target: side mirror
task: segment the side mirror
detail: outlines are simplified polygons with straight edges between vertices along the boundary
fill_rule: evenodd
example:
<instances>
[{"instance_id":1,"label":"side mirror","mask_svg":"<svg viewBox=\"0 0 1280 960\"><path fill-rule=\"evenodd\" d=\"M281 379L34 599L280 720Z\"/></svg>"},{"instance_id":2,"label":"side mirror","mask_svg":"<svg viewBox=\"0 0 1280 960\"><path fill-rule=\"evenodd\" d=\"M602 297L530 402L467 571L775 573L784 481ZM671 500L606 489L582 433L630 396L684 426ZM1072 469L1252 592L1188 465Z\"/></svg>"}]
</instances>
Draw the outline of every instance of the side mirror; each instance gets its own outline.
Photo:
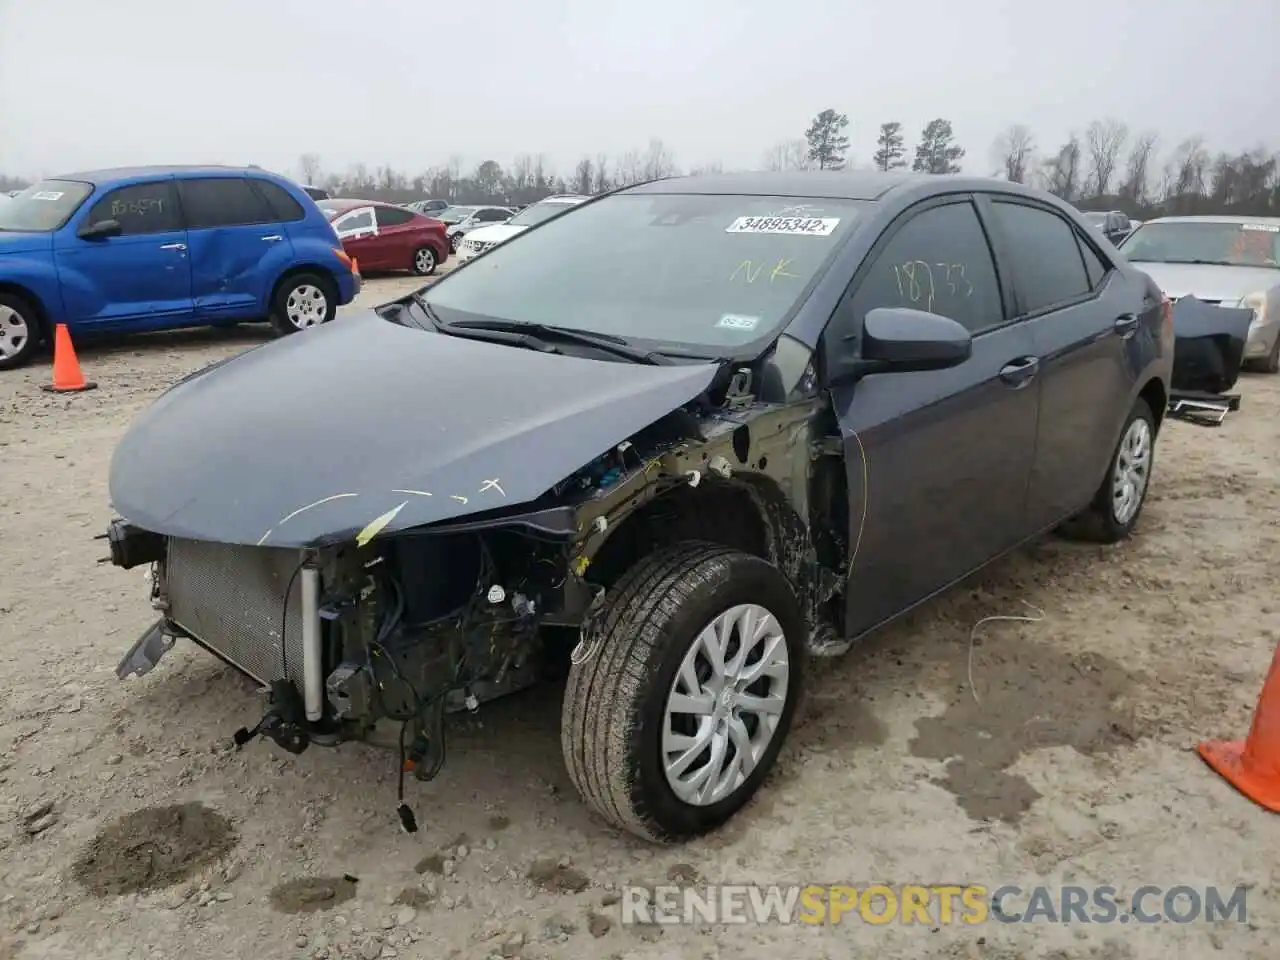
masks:
<instances>
[{"instance_id":1,"label":"side mirror","mask_svg":"<svg viewBox=\"0 0 1280 960\"><path fill-rule=\"evenodd\" d=\"M122 227L118 220L111 219L93 222L83 227L78 231L79 238L87 240L100 240L121 235Z\"/></svg>"},{"instance_id":2,"label":"side mirror","mask_svg":"<svg viewBox=\"0 0 1280 960\"><path fill-rule=\"evenodd\" d=\"M907 308L875 308L868 312L863 323L861 360L866 372L919 372L952 368L966 361L972 354L972 338L968 330L956 321L939 315Z\"/></svg>"}]
</instances>

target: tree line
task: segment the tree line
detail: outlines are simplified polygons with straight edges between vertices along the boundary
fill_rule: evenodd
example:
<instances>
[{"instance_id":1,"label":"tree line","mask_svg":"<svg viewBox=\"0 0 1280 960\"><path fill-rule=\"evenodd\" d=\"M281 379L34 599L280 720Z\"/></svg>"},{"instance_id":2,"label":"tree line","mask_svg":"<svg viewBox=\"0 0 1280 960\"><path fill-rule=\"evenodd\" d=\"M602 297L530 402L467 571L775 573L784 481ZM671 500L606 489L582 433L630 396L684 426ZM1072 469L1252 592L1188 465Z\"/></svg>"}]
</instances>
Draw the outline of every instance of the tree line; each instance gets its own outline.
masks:
<instances>
[{"instance_id":1,"label":"tree line","mask_svg":"<svg viewBox=\"0 0 1280 960\"><path fill-rule=\"evenodd\" d=\"M1120 209L1133 218L1212 213L1280 216L1280 154L1262 146L1237 153L1213 150L1202 135L1163 144L1156 132L1134 131L1116 119L1092 121L1062 143L1042 149L1029 125L1012 123L989 147L987 174L1042 188L1085 210ZM682 171L666 142L654 137L644 149L631 149L620 156L584 155L571 170L557 170L546 154L519 154L505 167L493 158L467 170L460 156L417 173L358 163L341 172L326 170L318 153L303 154L290 175L304 183L327 189L331 195L400 203L433 197L456 203L528 204L553 193L596 194L638 182L679 174L722 172L722 164L714 163ZM758 167L775 171L864 169L906 170L939 175L958 174L966 155L949 120L940 117L926 122L911 147L902 123L892 120L879 124L875 150L866 163L857 165L849 155L848 116L828 107L816 114L802 136L777 142L763 154ZM24 180L0 175L0 191L27 186Z\"/></svg>"}]
</instances>

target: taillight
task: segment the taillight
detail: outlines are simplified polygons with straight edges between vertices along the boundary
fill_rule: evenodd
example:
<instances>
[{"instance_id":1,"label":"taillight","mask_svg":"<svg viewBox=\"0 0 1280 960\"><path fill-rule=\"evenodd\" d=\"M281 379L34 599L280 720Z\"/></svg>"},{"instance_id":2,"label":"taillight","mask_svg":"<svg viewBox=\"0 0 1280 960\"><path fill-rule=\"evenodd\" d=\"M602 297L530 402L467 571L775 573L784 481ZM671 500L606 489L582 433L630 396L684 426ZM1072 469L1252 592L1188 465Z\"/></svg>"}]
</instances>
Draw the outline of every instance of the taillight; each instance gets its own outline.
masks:
<instances>
[{"instance_id":1,"label":"taillight","mask_svg":"<svg viewBox=\"0 0 1280 960\"><path fill-rule=\"evenodd\" d=\"M353 267L354 260L342 248L335 248L334 253L337 258L346 266L349 268Z\"/></svg>"}]
</instances>

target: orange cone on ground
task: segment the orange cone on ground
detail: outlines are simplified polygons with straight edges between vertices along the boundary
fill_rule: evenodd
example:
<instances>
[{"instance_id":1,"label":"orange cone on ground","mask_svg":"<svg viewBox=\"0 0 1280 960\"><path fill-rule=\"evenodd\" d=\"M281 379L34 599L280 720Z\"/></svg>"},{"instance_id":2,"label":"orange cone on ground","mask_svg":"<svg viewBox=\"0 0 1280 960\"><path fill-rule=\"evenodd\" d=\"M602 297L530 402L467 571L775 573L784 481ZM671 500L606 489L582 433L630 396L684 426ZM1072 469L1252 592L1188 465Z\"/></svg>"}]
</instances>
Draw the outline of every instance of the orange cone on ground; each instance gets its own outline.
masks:
<instances>
[{"instance_id":1,"label":"orange cone on ground","mask_svg":"<svg viewBox=\"0 0 1280 960\"><path fill-rule=\"evenodd\" d=\"M55 327L53 370L52 383L43 387L47 392L70 392L88 390L96 388L97 384L86 380L80 367L67 326L60 323Z\"/></svg>"},{"instance_id":2,"label":"orange cone on ground","mask_svg":"<svg viewBox=\"0 0 1280 960\"><path fill-rule=\"evenodd\" d=\"M1219 741L1202 742L1197 751L1209 765L1249 799L1273 812L1280 812L1280 646L1278 646L1258 701L1250 731L1246 740L1229 742Z\"/></svg>"}]
</instances>

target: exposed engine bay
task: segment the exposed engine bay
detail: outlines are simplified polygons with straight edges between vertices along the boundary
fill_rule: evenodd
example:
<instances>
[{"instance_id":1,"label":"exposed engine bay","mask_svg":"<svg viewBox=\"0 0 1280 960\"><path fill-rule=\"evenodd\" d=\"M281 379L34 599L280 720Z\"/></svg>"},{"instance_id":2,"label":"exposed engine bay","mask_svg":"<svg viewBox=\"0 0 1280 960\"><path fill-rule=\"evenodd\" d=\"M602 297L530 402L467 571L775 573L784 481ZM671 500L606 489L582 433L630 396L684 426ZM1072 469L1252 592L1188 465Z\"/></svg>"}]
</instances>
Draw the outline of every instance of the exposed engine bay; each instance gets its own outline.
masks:
<instances>
[{"instance_id":1,"label":"exposed engine bay","mask_svg":"<svg viewBox=\"0 0 1280 960\"><path fill-rule=\"evenodd\" d=\"M790 581L812 627L810 650L819 656L842 652L838 591L844 581L849 517L825 515L847 509L842 448L830 412L817 394L809 350L783 336L776 349L752 366L722 364L706 392L603 452L529 503L381 534L373 523L352 540L300 548L217 543L153 533L118 519L107 533L113 563L126 569L150 564L151 600L161 617L119 664L119 676L142 675L180 638L191 639L269 691L267 711L258 722L235 733L237 746L264 735L291 752L356 740L377 742L389 727L400 756L402 825L416 830L413 815L403 801L403 773L429 781L445 763L446 716L561 675L573 659L590 657L579 632L616 581L641 557L672 542L705 540L736 547L772 562Z\"/></svg>"}]
</instances>

